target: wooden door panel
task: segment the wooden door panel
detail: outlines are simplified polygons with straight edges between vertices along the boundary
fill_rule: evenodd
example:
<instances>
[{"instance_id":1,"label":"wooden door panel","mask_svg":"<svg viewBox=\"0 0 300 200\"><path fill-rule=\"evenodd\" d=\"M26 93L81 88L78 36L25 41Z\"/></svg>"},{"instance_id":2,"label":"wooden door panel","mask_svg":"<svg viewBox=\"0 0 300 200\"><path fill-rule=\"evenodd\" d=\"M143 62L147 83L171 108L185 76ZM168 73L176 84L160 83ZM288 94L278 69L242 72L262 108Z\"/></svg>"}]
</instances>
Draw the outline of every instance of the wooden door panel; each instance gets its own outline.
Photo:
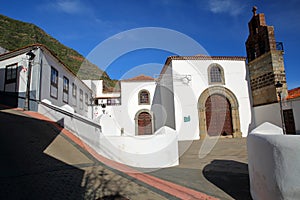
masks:
<instances>
[{"instance_id":1,"label":"wooden door panel","mask_svg":"<svg viewBox=\"0 0 300 200\"><path fill-rule=\"evenodd\" d=\"M220 95L211 95L207 100L205 105L206 111L206 119L207 131L210 136L227 135L231 135L233 131L232 129L232 125L231 108L229 101L224 97Z\"/></svg>"},{"instance_id":2,"label":"wooden door panel","mask_svg":"<svg viewBox=\"0 0 300 200\"><path fill-rule=\"evenodd\" d=\"M139 114L138 119L138 135L148 135L152 134L152 119L150 114L146 112L143 112Z\"/></svg>"}]
</instances>

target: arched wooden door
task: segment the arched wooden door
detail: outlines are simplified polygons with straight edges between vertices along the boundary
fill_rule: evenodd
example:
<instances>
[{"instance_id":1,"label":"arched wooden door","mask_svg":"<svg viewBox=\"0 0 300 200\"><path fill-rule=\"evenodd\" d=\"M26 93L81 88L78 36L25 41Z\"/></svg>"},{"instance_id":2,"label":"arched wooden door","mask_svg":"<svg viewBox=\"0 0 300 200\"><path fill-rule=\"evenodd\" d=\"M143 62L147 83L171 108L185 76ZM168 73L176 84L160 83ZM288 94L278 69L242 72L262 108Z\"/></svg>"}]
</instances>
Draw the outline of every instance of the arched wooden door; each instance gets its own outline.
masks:
<instances>
[{"instance_id":1,"label":"arched wooden door","mask_svg":"<svg viewBox=\"0 0 300 200\"><path fill-rule=\"evenodd\" d=\"M228 135L232 135L233 132L232 123L231 107L230 103L227 98L221 95L215 94L210 96L209 96L205 104L206 118L206 122L207 132L209 136L217 136L221 135L225 136Z\"/></svg>"},{"instance_id":2,"label":"arched wooden door","mask_svg":"<svg viewBox=\"0 0 300 200\"><path fill-rule=\"evenodd\" d=\"M151 115L147 112L141 112L138 116L138 135L151 135L152 133L152 119Z\"/></svg>"}]
</instances>

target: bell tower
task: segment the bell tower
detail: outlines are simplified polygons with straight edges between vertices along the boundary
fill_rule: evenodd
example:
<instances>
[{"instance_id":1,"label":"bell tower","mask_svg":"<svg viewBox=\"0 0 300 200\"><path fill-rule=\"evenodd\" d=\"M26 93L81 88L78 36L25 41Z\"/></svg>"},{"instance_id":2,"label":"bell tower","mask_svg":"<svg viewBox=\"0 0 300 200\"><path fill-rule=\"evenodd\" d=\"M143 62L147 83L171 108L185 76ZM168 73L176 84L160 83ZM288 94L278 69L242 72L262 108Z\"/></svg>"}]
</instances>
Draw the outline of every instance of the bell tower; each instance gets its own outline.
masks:
<instances>
[{"instance_id":1,"label":"bell tower","mask_svg":"<svg viewBox=\"0 0 300 200\"><path fill-rule=\"evenodd\" d=\"M253 102L253 106L256 106L273 103L278 101L277 93L279 89L274 86L279 80L283 85L281 89L280 88L283 97L287 96L287 88L283 56L284 52L282 43L277 43L275 39L274 32L274 27L266 25L265 16L263 13L257 14L257 8L253 6L253 15L248 25L249 31L249 35L246 42L246 48L250 81L251 88L252 92Z\"/></svg>"}]
</instances>

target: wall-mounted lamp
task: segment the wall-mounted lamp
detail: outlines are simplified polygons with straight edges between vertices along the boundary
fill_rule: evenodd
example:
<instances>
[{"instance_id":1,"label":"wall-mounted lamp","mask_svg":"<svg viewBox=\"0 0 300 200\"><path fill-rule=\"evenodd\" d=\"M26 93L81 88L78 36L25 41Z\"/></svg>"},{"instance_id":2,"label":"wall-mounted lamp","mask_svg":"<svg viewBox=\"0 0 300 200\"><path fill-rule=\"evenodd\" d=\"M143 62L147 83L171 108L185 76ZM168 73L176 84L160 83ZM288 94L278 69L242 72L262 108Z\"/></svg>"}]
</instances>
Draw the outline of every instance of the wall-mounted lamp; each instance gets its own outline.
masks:
<instances>
[{"instance_id":1,"label":"wall-mounted lamp","mask_svg":"<svg viewBox=\"0 0 300 200\"><path fill-rule=\"evenodd\" d=\"M35 58L35 54L31 51L30 50L27 54L26 52L26 58L30 61L34 59Z\"/></svg>"}]
</instances>

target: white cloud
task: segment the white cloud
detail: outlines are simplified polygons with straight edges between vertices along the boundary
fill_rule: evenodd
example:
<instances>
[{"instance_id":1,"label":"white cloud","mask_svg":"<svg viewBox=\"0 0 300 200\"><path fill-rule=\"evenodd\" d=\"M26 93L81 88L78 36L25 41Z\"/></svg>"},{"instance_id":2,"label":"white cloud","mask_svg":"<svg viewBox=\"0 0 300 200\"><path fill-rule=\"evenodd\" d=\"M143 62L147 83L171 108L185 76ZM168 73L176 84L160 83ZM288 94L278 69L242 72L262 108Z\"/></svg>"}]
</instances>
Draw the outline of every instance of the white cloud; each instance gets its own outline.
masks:
<instances>
[{"instance_id":1,"label":"white cloud","mask_svg":"<svg viewBox=\"0 0 300 200\"><path fill-rule=\"evenodd\" d=\"M217 14L219 13L223 13L228 14L232 16L236 16L240 14L242 12L245 7L245 5L243 5L239 2L241 1L233 0L209 0L208 7L210 11Z\"/></svg>"},{"instance_id":2,"label":"white cloud","mask_svg":"<svg viewBox=\"0 0 300 200\"><path fill-rule=\"evenodd\" d=\"M57 8L62 11L70 14L80 13L81 12L81 8L82 8L79 1L65 0L59 0L56 4Z\"/></svg>"},{"instance_id":3,"label":"white cloud","mask_svg":"<svg viewBox=\"0 0 300 200\"><path fill-rule=\"evenodd\" d=\"M55 10L61 12L63 12L69 14L86 14L87 12L91 12L92 10L88 5L83 2L79 0L56 0L56 1L40 6L40 8L43 8L49 10Z\"/></svg>"}]
</instances>

